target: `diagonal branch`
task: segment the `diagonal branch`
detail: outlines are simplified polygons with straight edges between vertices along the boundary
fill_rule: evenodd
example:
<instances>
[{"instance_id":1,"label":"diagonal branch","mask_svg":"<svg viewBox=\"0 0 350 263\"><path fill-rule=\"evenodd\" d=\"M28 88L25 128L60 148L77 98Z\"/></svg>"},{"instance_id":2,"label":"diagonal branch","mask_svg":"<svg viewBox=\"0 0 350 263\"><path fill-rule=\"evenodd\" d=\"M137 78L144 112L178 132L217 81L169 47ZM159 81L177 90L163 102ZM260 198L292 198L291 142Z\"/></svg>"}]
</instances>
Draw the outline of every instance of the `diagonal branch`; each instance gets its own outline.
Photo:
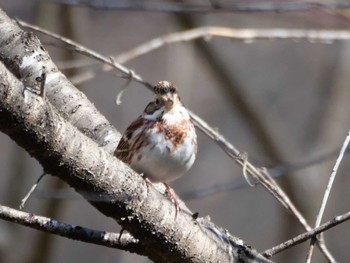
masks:
<instances>
[{"instance_id":1,"label":"diagonal branch","mask_svg":"<svg viewBox=\"0 0 350 263\"><path fill-rule=\"evenodd\" d=\"M342 146L339 154L334 166L327 185L325 191L321 205L316 220L315 226L316 228L320 226L321 222L326 206L332 187L339 167L350 141L350 130L349 130ZM313 238L310 243L310 245L308 253L306 262L311 262L311 260L313 253L314 245L316 240L317 239Z\"/></svg>"},{"instance_id":2,"label":"diagonal branch","mask_svg":"<svg viewBox=\"0 0 350 263\"><path fill-rule=\"evenodd\" d=\"M123 163L111 155L82 133L68 121L60 116L59 112L52 106L46 97L42 98L27 88L0 63L0 129L14 140L40 162L45 172L57 176L66 182L85 198L103 214L114 219L137 240L144 249L142 253L157 262L214 262L219 258L224 262L237 261L243 257L249 262L270 262L246 246L241 240L230 236L224 230L220 230L207 219L193 219L191 214L185 210L176 217L173 204L152 187L148 186L144 180ZM93 192L94 198L90 199Z\"/></svg>"},{"instance_id":3,"label":"diagonal branch","mask_svg":"<svg viewBox=\"0 0 350 263\"><path fill-rule=\"evenodd\" d=\"M24 83L25 86L33 90L40 90L41 83L39 78L43 73L46 75L45 88L45 96L49 99L51 104L58 110L59 114L72 123L81 131L90 138L106 149L108 152L112 153L116 147L120 137L120 134L115 129L87 98L84 94L74 87L66 77L60 72L52 61L48 53L35 35L24 31L0 9L0 59L13 74Z\"/></svg>"},{"instance_id":4,"label":"diagonal branch","mask_svg":"<svg viewBox=\"0 0 350 263\"><path fill-rule=\"evenodd\" d=\"M256 167L250 162L242 157L240 151L233 146L224 136L211 127L203 120L192 112L190 112L191 118L195 125L205 134L221 147L223 151L227 154L251 176L259 183L275 198L281 203L283 207L293 215L304 229L308 231L312 229L302 214L295 206L283 190L271 176L266 169ZM146 88L151 89L152 85L146 81L139 75L133 72L129 69L116 62L112 59L109 59L100 54L81 45L71 40L24 22L18 22L22 25L48 35L65 43L72 49L82 54L95 59L105 64L110 66L124 74L124 77L133 76L133 80L143 84ZM324 243L317 239L317 244L322 252L329 261L334 261L333 257L328 250Z\"/></svg>"},{"instance_id":5,"label":"diagonal branch","mask_svg":"<svg viewBox=\"0 0 350 263\"><path fill-rule=\"evenodd\" d=\"M315 237L319 234L324 232L329 229L334 227L346 221L350 220L350 212L349 212L342 215L339 215L335 217L331 220L319 226L314 228L309 231L299 235L278 245L263 252L261 253L265 256L269 258L274 255L294 246L306 241L311 238Z\"/></svg>"}]
</instances>

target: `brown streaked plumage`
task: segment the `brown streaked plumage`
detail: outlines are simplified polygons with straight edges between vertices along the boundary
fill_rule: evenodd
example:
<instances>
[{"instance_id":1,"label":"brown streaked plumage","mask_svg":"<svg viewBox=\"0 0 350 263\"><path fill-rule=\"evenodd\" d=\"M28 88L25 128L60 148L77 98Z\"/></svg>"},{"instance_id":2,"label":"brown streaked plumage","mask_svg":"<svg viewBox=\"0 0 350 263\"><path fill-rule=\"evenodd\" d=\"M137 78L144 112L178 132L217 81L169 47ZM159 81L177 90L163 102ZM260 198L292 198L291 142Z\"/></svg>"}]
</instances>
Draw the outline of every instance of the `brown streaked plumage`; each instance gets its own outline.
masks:
<instances>
[{"instance_id":1,"label":"brown streaked plumage","mask_svg":"<svg viewBox=\"0 0 350 263\"><path fill-rule=\"evenodd\" d=\"M166 81L160 81L154 87L154 91L155 95L154 100L147 105L142 115L137 118L126 130L115 152L115 156L131 166L136 172L141 173L152 182L163 182L166 186L172 199L176 206L177 212L179 209L176 197L172 194L172 190L167 184L167 182L174 180L186 173L191 167L195 159L197 148L197 138L195 130L187 111L184 107L177 93L176 87L173 83Z\"/></svg>"}]
</instances>

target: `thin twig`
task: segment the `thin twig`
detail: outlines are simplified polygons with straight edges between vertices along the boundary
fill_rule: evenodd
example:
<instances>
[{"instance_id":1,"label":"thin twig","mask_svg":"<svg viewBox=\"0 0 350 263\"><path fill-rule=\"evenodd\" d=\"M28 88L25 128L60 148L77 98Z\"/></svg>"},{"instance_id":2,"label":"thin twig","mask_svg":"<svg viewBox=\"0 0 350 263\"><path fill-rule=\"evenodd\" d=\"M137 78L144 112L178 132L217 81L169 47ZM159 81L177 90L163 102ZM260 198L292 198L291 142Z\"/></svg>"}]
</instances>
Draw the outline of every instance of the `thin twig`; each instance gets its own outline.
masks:
<instances>
[{"instance_id":1,"label":"thin twig","mask_svg":"<svg viewBox=\"0 0 350 263\"><path fill-rule=\"evenodd\" d=\"M271 177L266 169L257 168L247 160L243 161L241 157L240 159L241 153L237 149L220 134L201 119L197 116L190 112L194 123L197 127L201 127L201 131L205 133L208 136L215 142L232 158L239 164L242 168L245 167L245 171L251 175L269 191L273 196L279 200L284 207L292 212L303 226L307 226L306 230L310 230L311 228L306 222L298 210L292 204L287 196L280 188L275 181Z\"/></svg>"},{"instance_id":2,"label":"thin twig","mask_svg":"<svg viewBox=\"0 0 350 263\"><path fill-rule=\"evenodd\" d=\"M282 12L292 12L313 10L344 9L350 8L350 3L346 2L329 2L307 1L298 2L294 1L279 2L273 1L254 1L250 3L242 1L238 2L223 1L222 3L210 4L195 4L183 2L172 2L150 1L82 1L60 0L49 0L50 2L62 4L85 6L96 9L114 9L130 11L139 11L179 13L228 13L232 12L239 13Z\"/></svg>"},{"instance_id":3,"label":"thin twig","mask_svg":"<svg viewBox=\"0 0 350 263\"><path fill-rule=\"evenodd\" d=\"M349 130L346 137L334 166L327 185L325 191L324 195L319 212L316 219L315 228L319 227L323 216L328 199L338 170L340 164L342 160L347 148L350 141L350 130ZM312 256L314 248L315 238L313 238L310 243L310 245L306 261L308 263L312 262L311 261Z\"/></svg>"},{"instance_id":4,"label":"thin twig","mask_svg":"<svg viewBox=\"0 0 350 263\"><path fill-rule=\"evenodd\" d=\"M191 41L200 38L207 40L216 37L228 38L236 41L240 41L248 43L258 40L286 40L290 39L295 41L299 40L308 41L312 43L332 43L333 41L350 40L350 31L344 30L315 30L293 29L252 29L238 29L223 27L208 26L206 27L200 27L188 30L176 32L155 38L132 49L113 57L113 62L120 63L125 63L131 60L160 48L168 44ZM89 62L74 61L66 64L69 67L77 67L88 66ZM42 29L40 29L41 33L47 34L69 44L73 43L64 41L62 37L51 33L49 34ZM89 77L87 79L86 74L82 73L85 81L89 80L95 76L91 70ZM108 71L116 66L104 65L103 70ZM18 22L24 26L29 26L29 25L22 21ZM40 31L39 28L34 28L36 26L30 25L30 28ZM91 66L95 62L90 62ZM77 79L81 79L78 75Z\"/></svg>"},{"instance_id":5,"label":"thin twig","mask_svg":"<svg viewBox=\"0 0 350 263\"><path fill-rule=\"evenodd\" d=\"M113 248L117 248L127 250L133 253L139 244L137 240L127 233L120 234L90 229L79 226L63 223L53 219L21 211L0 205L0 218L11 222L15 222L22 225L52 234L55 234L72 239Z\"/></svg>"},{"instance_id":6,"label":"thin twig","mask_svg":"<svg viewBox=\"0 0 350 263\"><path fill-rule=\"evenodd\" d=\"M60 70L67 70L72 69L89 67L93 65L99 63L96 61L92 61L85 59L71 59L73 60L68 60L55 62L55 63Z\"/></svg>"},{"instance_id":7,"label":"thin twig","mask_svg":"<svg viewBox=\"0 0 350 263\"><path fill-rule=\"evenodd\" d=\"M239 41L250 43L257 40L285 40L289 39L294 40L301 40L308 41L313 43L317 42L324 43L331 43L338 40L350 40L350 31L346 30L316 30L294 29L284 29L280 28L268 29L239 29L224 27L206 26L208 27L200 27L188 30L172 33L159 37L153 39L117 56L114 57L115 61L120 63L124 63L139 56L143 55L168 44L191 41L200 38L204 38L205 40L209 40L213 37L218 37L227 38Z\"/></svg>"},{"instance_id":8,"label":"thin twig","mask_svg":"<svg viewBox=\"0 0 350 263\"><path fill-rule=\"evenodd\" d=\"M134 71L130 70L130 75L127 81L123 86L119 92L118 93L115 101L116 105L121 105L122 101L122 98L123 94L128 87L132 81L134 77L135 74Z\"/></svg>"},{"instance_id":9,"label":"thin twig","mask_svg":"<svg viewBox=\"0 0 350 263\"><path fill-rule=\"evenodd\" d=\"M346 221L350 220L350 212L349 212L342 215L337 216L331 220L309 231L299 235L274 247L267 250L261 253L263 255L269 258L276 254L296 245L301 243L311 238L316 236L321 233Z\"/></svg>"},{"instance_id":10,"label":"thin twig","mask_svg":"<svg viewBox=\"0 0 350 263\"><path fill-rule=\"evenodd\" d=\"M338 149L337 151L331 151L315 158L292 164L288 163L284 164L280 164L274 167L268 168L269 173L271 177L275 179L288 173L302 170L313 165L322 163L332 158L336 157L339 153ZM218 193L222 193L224 191L231 191L235 189L241 188L246 186L246 180L237 179L233 181L220 184L217 184L202 188L181 193L180 196L185 200L189 200L207 197L211 195L214 195ZM349 150L348 148L345 154L349 154Z\"/></svg>"},{"instance_id":11,"label":"thin twig","mask_svg":"<svg viewBox=\"0 0 350 263\"><path fill-rule=\"evenodd\" d=\"M153 86L144 80L142 78L140 75L132 73L132 70L130 70L124 66L98 53L79 44L72 40L46 30L34 25L30 24L18 19L17 22L22 26L29 28L58 40L66 44L70 47L75 51L81 54L99 61L113 67L114 68L125 75L128 79L130 75L133 74L133 78L136 81L144 85L151 90Z\"/></svg>"},{"instance_id":12,"label":"thin twig","mask_svg":"<svg viewBox=\"0 0 350 263\"><path fill-rule=\"evenodd\" d=\"M160 48L166 45L181 42L186 42L195 40L202 37L205 40L209 40L214 37L220 37L248 43L259 40L283 40L308 41L311 43L331 43L334 41L350 40L350 30L316 30L294 29L272 28L274 29L238 29L226 27L206 26L168 34L160 37L155 38L132 49L113 57L115 63L124 63L131 60ZM65 62L67 63L61 62L63 68L82 67L88 66L94 64L94 62L79 61ZM39 31L39 29L34 26L19 20L19 23L23 26L27 26ZM106 66L104 70L111 70L110 66ZM57 35L56 39L62 40L62 37ZM40 29L40 32L46 34L45 30ZM54 36L50 31L50 36Z\"/></svg>"},{"instance_id":13,"label":"thin twig","mask_svg":"<svg viewBox=\"0 0 350 263\"><path fill-rule=\"evenodd\" d=\"M34 191L41 180L46 174L45 172L41 174L34 185L31 188L26 195L21 201L21 203L19 207L20 211L21 210L23 209L26 202L30 196Z\"/></svg>"},{"instance_id":14,"label":"thin twig","mask_svg":"<svg viewBox=\"0 0 350 263\"><path fill-rule=\"evenodd\" d=\"M312 229L303 216L290 200L287 195L272 178L266 169L256 167L248 161L244 162L241 158L241 154L226 138L211 127L203 120L191 111L189 111L191 118L194 123L200 130L211 138L226 153L242 167L245 166L246 172L250 174L255 179L285 207L289 211L292 213L297 220L308 232ZM124 74L124 77L129 77L132 71L124 66L112 60L69 39L65 38L36 26L31 25L25 22L19 20L18 23L23 26L37 31L59 40L67 44L71 48L77 52L100 61L105 64L110 66ZM134 80L142 84L148 89L152 89L152 85L146 81L139 75L135 73L133 77ZM318 241L318 245L323 254L324 254L330 262L334 260L332 256L325 246Z\"/></svg>"}]
</instances>

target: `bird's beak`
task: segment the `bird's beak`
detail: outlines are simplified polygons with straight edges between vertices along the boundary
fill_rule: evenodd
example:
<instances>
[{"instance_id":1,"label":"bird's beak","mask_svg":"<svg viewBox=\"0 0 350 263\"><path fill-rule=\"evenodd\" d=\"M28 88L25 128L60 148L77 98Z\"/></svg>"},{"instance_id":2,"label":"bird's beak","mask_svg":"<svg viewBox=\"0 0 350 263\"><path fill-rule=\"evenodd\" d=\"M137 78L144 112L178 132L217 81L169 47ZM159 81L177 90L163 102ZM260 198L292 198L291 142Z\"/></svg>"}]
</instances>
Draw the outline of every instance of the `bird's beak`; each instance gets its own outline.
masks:
<instances>
[{"instance_id":1,"label":"bird's beak","mask_svg":"<svg viewBox=\"0 0 350 263\"><path fill-rule=\"evenodd\" d=\"M169 99L165 100L164 104L167 110L171 110L173 106L174 102L172 99Z\"/></svg>"}]
</instances>

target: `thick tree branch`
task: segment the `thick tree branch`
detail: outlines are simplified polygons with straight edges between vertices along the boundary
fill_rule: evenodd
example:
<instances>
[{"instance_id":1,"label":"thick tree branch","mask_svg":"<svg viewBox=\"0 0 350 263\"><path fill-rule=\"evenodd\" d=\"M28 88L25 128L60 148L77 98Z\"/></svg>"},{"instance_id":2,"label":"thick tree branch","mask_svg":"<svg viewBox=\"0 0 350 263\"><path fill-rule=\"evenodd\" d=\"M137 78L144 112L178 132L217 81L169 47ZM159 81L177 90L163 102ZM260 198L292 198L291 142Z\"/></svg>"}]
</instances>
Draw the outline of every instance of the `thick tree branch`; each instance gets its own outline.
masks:
<instances>
[{"instance_id":1,"label":"thick tree branch","mask_svg":"<svg viewBox=\"0 0 350 263\"><path fill-rule=\"evenodd\" d=\"M69 121L87 136L102 146L109 152L113 152L117 145L120 135L106 119L94 106L83 93L76 89L58 69L51 59L48 53L35 35L24 31L0 9L0 59L13 74L24 83L24 85L33 89L40 89L41 83L39 77L44 73L46 74L45 89L45 93L53 106L58 110L59 114Z\"/></svg>"},{"instance_id":2,"label":"thick tree branch","mask_svg":"<svg viewBox=\"0 0 350 263\"><path fill-rule=\"evenodd\" d=\"M312 229L304 217L291 201L287 195L270 175L267 170L255 166L242 156L239 150L234 147L230 142L225 139L223 135L219 133L194 113L190 111L189 112L195 125L215 142L234 160L243 168L245 175L250 175L259 183L281 203L283 207L293 214L293 215L298 221L307 231ZM152 85L146 81L139 75L133 72L129 69L111 59L107 58L102 55L79 44L71 40L48 31L21 21L21 25L31 28L61 41L68 45L69 47L78 52L102 62L116 69L127 76L132 76L132 79L144 84L148 89L152 89ZM329 261L334 261L333 257L330 253L322 240L318 240L317 244L320 248L321 251Z\"/></svg>"},{"instance_id":3,"label":"thick tree branch","mask_svg":"<svg viewBox=\"0 0 350 263\"><path fill-rule=\"evenodd\" d=\"M205 219L194 220L190 213L184 212L175 217L175 211L172 203L152 187L148 186L144 180L123 163L112 156L94 142L84 135L69 122L60 116L59 112L51 104L48 99L39 96L20 81L14 76L1 63L0 68L0 129L8 135L40 162L46 172L59 177L81 194L94 206L105 215L115 219L139 241L140 246L144 247L144 255L157 262L215 262L219 257L222 262L231 262L243 259L247 262L268 262L263 258L254 251L247 248L241 240L232 237ZM92 199L91 193L95 194Z\"/></svg>"}]
</instances>

